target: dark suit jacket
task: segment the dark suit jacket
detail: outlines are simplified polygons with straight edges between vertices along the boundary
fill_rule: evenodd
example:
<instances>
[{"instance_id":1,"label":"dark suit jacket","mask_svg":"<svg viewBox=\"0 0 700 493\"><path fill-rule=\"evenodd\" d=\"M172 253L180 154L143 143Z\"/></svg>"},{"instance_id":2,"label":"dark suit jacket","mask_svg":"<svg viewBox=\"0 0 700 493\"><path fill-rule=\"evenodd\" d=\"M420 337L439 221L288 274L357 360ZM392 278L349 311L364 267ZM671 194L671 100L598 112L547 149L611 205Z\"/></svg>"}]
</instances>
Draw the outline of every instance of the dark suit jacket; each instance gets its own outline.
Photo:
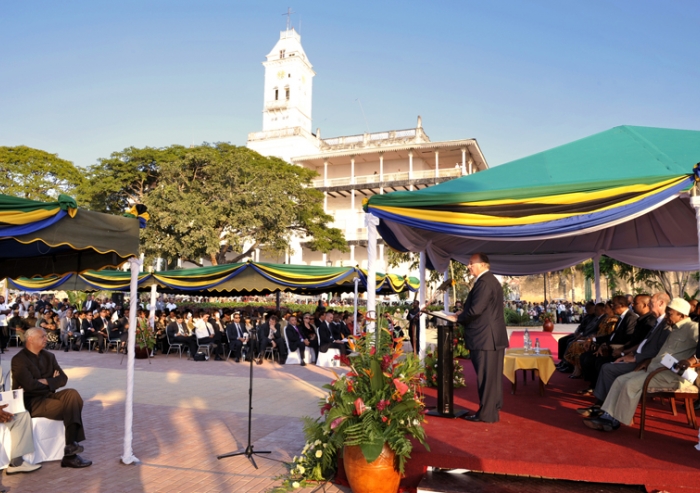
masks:
<instances>
[{"instance_id":1,"label":"dark suit jacket","mask_svg":"<svg viewBox=\"0 0 700 493\"><path fill-rule=\"evenodd\" d=\"M234 343L239 337L242 337L247 333L247 330L244 323L238 323L242 335L239 336L235 323L231 322L230 324L225 327L226 334L230 343Z\"/></svg>"},{"instance_id":2,"label":"dark suit jacket","mask_svg":"<svg viewBox=\"0 0 700 493\"><path fill-rule=\"evenodd\" d=\"M109 332L113 330L113 325L109 319L106 319L106 327L103 323L103 322L102 318L98 317L97 318L93 318L93 325L97 331L102 331L102 329L109 334Z\"/></svg>"},{"instance_id":3,"label":"dark suit jacket","mask_svg":"<svg viewBox=\"0 0 700 493\"><path fill-rule=\"evenodd\" d=\"M12 389L22 388L24 392L25 409L30 410L32 401L36 399L42 399L54 393L57 389L66 385L68 378L58 364L53 353L43 350L37 355L24 348L13 357L11 362L12 380ZM46 379L48 385L39 382L40 379ZM53 377L54 371L58 371L59 376Z\"/></svg>"},{"instance_id":4,"label":"dark suit jacket","mask_svg":"<svg viewBox=\"0 0 700 493\"><path fill-rule=\"evenodd\" d=\"M613 332L606 336L596 337L596 342L599 344L605 343L614 344L626 344L632 337L639 316L630 309L629 309L625 316L620 320L618 322Z\"/></svg>"},{"instance_id":5,"label":"dark suit jacket","mask_svg":"<svg viewBox=\"0 0 700 493\"><path fill-rule=\"evenodd\" d=\"M166 332L167 336L170 340L174 340L174 339L178 334L179 330L177 322L170 322L166 327ZM181 324L183 328L187 333L187 328L185 323L184 322Z\"/></svg>"},{"instance_id":6,"label":"dark suit jacket","mask_svg":"<svg viewBox=\"0 0 700 493\"><path fill-rule=\"evenodd\" d=\"M466 346L473 350L496 350L508 347L508 337L505 322L503 302L503 290L501 285L491 272L487 271L481 275L473 287L464 303L464 308L457 321L465 327L464 334Z\"/></svg>"},{"instance_id":7,"label":"dark suit jacket","mask_svg":"<svg viewBox=\"0 0 700 493\"><path fill-rule=\"evenodd\" d=\"M302 350L305 346L303 340L298 332L294 328L291 324L288 324L285 329L285 332L289 346L290 351L294 351L301 348ZM297 329L301 330L298 326Z\"/></svg>"},{"instance_id":8,"label":"dark suit jacket","mask_svg":"<svg viewBox=\"0 0 700 493\"><path fill-rule=\"evenodd\" d=\"M638 364L647 359L651 359L658 355L659 351L665 342L672 330L666 324L666 318L664 317L658 327L653 328L644 344L640 353L635 353L635 360Z\"/></svg>"},{"instance_id":9,"label":"dark suit jacket","mask_svg":"<svg viewBox=\"0 0 700 493\"><path fill-rule=\"evenodd\" d=\"M329 344L333 343L336 339L333 332L333 328L327 323L329 322L323 321L318 328L320 341L319 342L321 352L326 352Z\"/></svg>"},{"instance_id":10,"label":"dark suit jacket","mask_svg":"<svg viewBox=\"0 0 700 493\"><path fill-rule=\"evenodd\" d=\"M629 341L625 344L624 349L629 349L637 345L646 338L649 333L656 325L656 316L651 312L650 312L638 318L632 335Z\"/></svg>"}]
</instances>

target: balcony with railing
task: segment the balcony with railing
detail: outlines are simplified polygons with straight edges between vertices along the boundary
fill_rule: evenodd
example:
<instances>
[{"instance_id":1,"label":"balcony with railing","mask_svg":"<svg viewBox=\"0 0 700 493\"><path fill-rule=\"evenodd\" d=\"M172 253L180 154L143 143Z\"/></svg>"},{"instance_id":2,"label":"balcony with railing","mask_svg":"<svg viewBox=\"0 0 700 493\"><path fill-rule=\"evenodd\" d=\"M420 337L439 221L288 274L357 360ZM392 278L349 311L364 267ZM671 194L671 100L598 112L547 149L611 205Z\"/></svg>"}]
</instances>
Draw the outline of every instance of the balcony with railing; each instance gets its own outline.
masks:
<instances>
[{"instance_id":1,"label":"balcony with railing","mask_svg":"<svg viewBox=\"0 0 700 493\"><path fill-rule=\"evenodd\" d=\"M436 170L432 169L428 170L415 170L409 179L409 172L403 172L385 173L381 176L378 174L355 176L353 181L351 177L333 178L324 181L324 179L317 179L312 181L312 186L316 188L346 186L355 184L359 185L376 184L402 181L428 179L433 178L454 178L462 176L462 168L448 168Z\"/></svg>"}]
</instances>

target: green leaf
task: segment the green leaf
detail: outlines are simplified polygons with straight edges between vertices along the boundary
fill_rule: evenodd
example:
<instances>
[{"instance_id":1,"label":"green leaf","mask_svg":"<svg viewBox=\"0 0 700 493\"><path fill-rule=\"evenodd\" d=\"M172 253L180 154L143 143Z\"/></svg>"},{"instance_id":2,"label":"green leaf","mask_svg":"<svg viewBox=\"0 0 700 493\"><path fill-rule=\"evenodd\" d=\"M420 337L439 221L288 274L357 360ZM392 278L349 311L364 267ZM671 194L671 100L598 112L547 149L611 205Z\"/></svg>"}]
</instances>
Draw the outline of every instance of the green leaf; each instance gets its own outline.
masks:
<instances>
[{"instance_id":1,"label":"green leaf","mask_svg":"<svg viewBox=\"0 0 700 493\"><path fill-rule=\"evenodd\" d=\"M384 440L380 438L372 442L364 443L360 444L360 447L363 454L368 463L375 461L381 453L384 445Z\"/></svg>"},{"instance_id":2,"label":"green leaf","mask_svg":"<svg viewBox=\"0 0 700 493\"><path fill-rule=\"evenodd\" d=\"M384 386L385 378L382 371L380 362L376 359L372 359L370 363L370 368L372 373L371 384L371 388L373 392L381 390Z\"/></svg>"}]
</instances>

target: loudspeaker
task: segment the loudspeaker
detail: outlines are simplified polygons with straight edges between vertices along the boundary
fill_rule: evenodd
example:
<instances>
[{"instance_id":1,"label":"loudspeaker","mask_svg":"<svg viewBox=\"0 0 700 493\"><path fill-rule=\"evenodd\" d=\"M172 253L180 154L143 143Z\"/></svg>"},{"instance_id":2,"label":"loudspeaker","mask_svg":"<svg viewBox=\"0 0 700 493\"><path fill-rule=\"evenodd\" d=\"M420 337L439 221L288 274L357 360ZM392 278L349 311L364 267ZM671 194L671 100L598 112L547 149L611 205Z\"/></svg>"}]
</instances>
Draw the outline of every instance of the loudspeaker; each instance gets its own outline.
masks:
<instances>
[{"instance_id":1,"label":"loudspeaker","mask_svg":"<svg viewBox=\"0 0 700 493\"><path fill-rule=\"evenodd\" d=\"M120 292L113 292L111 297L111 301L118 307L123 305L124 301L124 293Z\"/></svg>"}]
</instances>

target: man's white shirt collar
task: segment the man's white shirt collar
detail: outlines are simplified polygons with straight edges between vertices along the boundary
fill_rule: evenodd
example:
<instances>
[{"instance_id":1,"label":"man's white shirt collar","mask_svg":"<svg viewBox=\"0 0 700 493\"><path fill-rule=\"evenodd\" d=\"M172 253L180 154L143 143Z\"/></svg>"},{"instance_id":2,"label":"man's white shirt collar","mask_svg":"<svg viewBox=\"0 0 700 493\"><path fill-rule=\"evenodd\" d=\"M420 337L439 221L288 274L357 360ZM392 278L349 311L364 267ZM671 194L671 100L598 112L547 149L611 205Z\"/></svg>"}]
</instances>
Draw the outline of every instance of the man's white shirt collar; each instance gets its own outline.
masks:
<instances>
[{"instance_id":1,"label":"man's white shirt collar","mask_svg":"<svg viewBox=\"0 0 700 493\"><path fill-rule=\"evenodd\" d=\"M479 279L481 277L487 272L489 272L489 269L487 269L485 270L476 277L475 282L476 283Z\"/></svg>"}]
</instances>

